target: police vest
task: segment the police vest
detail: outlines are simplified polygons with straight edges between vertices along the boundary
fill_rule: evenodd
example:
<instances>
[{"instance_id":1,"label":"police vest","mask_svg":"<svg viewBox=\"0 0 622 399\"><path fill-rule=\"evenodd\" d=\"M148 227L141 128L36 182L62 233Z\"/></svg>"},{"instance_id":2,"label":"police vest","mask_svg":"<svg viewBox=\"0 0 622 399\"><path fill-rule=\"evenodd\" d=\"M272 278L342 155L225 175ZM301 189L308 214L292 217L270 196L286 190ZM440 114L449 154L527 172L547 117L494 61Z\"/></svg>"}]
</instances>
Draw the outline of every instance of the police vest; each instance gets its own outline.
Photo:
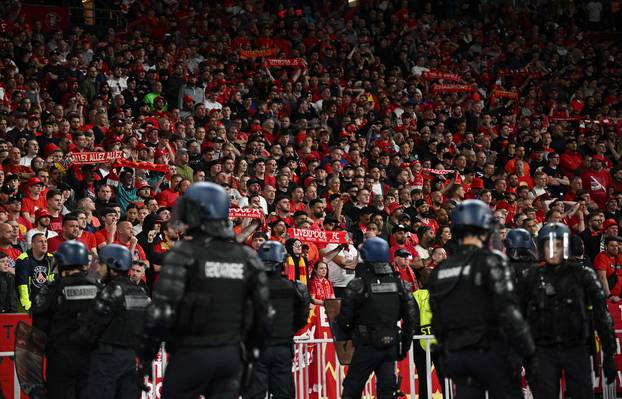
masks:
<instances>
[{"instance_id":1,"label":"police vest","mask_svg":"<svg viewBox=\"0 0 622 399\"><path fill-rule=\"evenodd\" d=\"M399 285L402 282L397 278L391 275L373 276L369 275L364 277L365 285L365 298L361 305L360 311L356 311L354 337L355 341L364 344L368 344L378 347L388 347L394 344L397 344L398 332L397 322L401 319L400 302L400 294Z\"/></svg>"},{"instance_id":2,"label":"police vest","mask_svg":"<svg viewBox=\"0 0 622 399\"><path fill-rule=\"evenodd\" d=\"M432 317L432 313L429 300L430 296L429 291L425 289L420 289L412 293L417 303L419 310L420 318L419 322L420 326L419 329L418 334L423 335L432 335L431 326ZM437 339L425 340L421 339L420 342L421 347L425 350L427 345L431 346L437 343Z\"/></svg>"},{"instance_id":3,"label":"police vest","mask_svg":"<svg viewBox=\"0 0 622 399\"><path fill-rule=\"evenodd\" d=\"M485 275L486 257L495 256L486 251L472 247L459 246L458 251L433 271L430 287L431 299L434 303L434 316L440 329L444 339L443 345L449 350L457 350L465 348L479 348L486 347L491 338L500 339L496 321L495 312L492 305L491 294L483 285L483 279Z\"/></svg>"},{"instance_id":4,"label":"police vest","mask_svg":"<svg viewBox=\"0 0 622 399\"><path fill-rule=\"evenodd\" d=\"M68 337L79 328L79 318L84 315L93 307L95 298L100 289L99 285L94 281L87 278L85 273L81 273L62 277L56 286L54 302L50 310L53 313L50 321L50 330L48 336L48 344L62 346L72 346L73 344L68 341Z\"/></svg>"},{"instance_id":5,"label":"police vest","mask_svg":"<svg viewBox=\"0 0 622 399\"><path fill-rule=\"evenodd\" d=\"M273 327L272 334L267 345L272 345L291 344L295 333L294 328L294 319L296 299L296 292L292 282L277 275L271 275L269 281L270 301L276 312Z\"/></svg>"},{"instance_id":6,"label":"police vest","mask_svg":"<svg viewBox=\"0 0 622 399\"><path fill-rule=\"evenodd\" d=\"M128 276L121 276L112 281L110 284L116 284L120 286L122 290L122 298L119 299L121 303L121 311L115 315L103 333L99 343L116 346L135 348L138 342L138 334L141 332L146 309L150 302L150 299L144 290L137 285L130 282Z\"/></svg>"},{"instance_id":7,"label":"police vest","mask_svg":"<svg viewBox=\"0 0 622 399\"><path fill-rule=\"evenodd\" d=\"M202 240L196 240L190 243L195 257L188 270L186 291L179 305L177 323L175 328L176 344L182 346L217 346L241 343L247 297L249 273L248 254L242 250L240 244L215 238L206 246Z\"/></svg>"},{"instance_id":8,"label":"police vest","mask_svg":"<svg viewBox=\"0 0 622 399\"><path fill-rule=\"evenodd\" d=\"M556 272L550 267L539 268L529 280L529 299L527 307L527 317L535 343L540 346L558 346L569 347L584 344L590 336L589 313L591 306L587 301L587 296L580 282L578 274L581 266L573 263L563 263Z\"/></svg>"}]
</instances>

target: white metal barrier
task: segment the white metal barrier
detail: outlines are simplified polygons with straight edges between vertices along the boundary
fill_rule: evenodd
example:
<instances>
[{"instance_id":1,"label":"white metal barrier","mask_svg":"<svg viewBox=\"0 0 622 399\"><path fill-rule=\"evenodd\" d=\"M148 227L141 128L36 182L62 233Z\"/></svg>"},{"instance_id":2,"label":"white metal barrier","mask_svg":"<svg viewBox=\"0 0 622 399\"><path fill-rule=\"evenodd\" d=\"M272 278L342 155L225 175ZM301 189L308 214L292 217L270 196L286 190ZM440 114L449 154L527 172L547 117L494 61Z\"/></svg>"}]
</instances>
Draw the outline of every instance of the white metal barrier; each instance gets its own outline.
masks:
<instances>
[{"instance_id":1,"label":"white metal barrier","mask_svg":"<svg viewBox=\"0 0 622 399\"><path fill-rule=\"evenodd\" d=\"M326 345L333 345L332 339L299 339L294 340L297 361L293 368L296 393L296 399L308 399L310 392L316 393L318 398L327 398L328 374L322 371L326 369ZM147 393L143 393L141 399L159 399L162 381L168 360L167 352L161 350L157 360L153 362L151 380L148 385L151 390ZM428 398L432 398L432 363L429 343L433 336L425 335L416 335L414 340L426 340L426 370L425 377L427 381L427 390ZM616 383L607 385L604 377L599 379L603 399L613 399L617 398ZM345 375L336 357L335 378L335 387L336 397L341 397L341 386ZM454 386L450 380L446 378L443 383L445 395L445 399L452 399L454 395ZM363 398L372 398L375 394L372 390L374 377L373 372L365 386ZM13 399L21 399L19 381L13 367ZM409 376L410 398L415 398L415 373L411 372ZM408 354L409 370L415 370L413 350L411 349ZM315 366L313 370L309 367L311 357L310 348L314 348ZM309 386L311 372L316 374L316 386ZM0 352L0 357L13 357L15 352ZM616 335L622 334L622 330L616 330ZM595 379L599 370L593 370ZM620 351L620 344L618 343L618 354ZM595 382L594 386L599 386ZM560 389L560 399L562 394Z\"/></svg>"}]
</instances>

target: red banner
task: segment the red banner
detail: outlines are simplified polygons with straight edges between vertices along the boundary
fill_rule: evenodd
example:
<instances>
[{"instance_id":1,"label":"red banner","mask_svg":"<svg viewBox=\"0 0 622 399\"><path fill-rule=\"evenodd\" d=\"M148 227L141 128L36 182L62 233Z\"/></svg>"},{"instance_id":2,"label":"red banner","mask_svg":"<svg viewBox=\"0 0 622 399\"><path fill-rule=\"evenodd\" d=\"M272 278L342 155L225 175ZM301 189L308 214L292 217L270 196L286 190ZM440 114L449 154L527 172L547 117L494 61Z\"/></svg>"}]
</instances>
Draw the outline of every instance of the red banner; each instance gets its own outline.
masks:
<instances>
[{"instance_id":1,"label":"red banner","mask_svg":"<svg viewBox=\"0 0 622 399\"><path fill-rule=\"evenodd\" d=\"M263 216L263 212L261 209L245 208L230 208L229 213L229 218L237 218L235 217L244 218L261 219Z\"/></svg>"},{"instance_id":2,"label":"red banner","mask_svg":"<svg viewBox=\"0 0 622 399\"><path fill-rule=\"evenodd\" d=\"M427 173L432 174L444 176L444 175L451 174L457 172L454 170L436 169L426 168L422 168L422 171Z\"/></svg>"},{"instance_id":3,"label":"red banner","mask_svg":"<svg viewBox=\"0 0 622 399\"><path fill-rule=\"evenodd\" d=\"M290 238L294 238L306 242L325 244L344 244L349 242L345 231L336 231L314 230L294 228L288 228L287 233Z\"/></svg>"},{"instance_id":4,"label":"red banner","mask_svg":"<svg viewBox=\"0 0 622 399\"><path fill-rule=\"evenodd\" d=\"M159 172L164 173L170 179L170 169L168 165L164 164L155 164L148 162L136 162L127 160L123 158L118 158L113 165L113 167L127 167L137 169L141 169Z\"/></svg>"},{"instance_id":5,"label":"red banner","mask_svg":"<svg viewBox=\"0 0 622 399\"><path fill-rule=\"evenodd\" d=\"M17 324L21 321L31 325L31 317L27 314L2 314L0 317L0 352L14 352L15 332ZM0 357L0 397L7 398L14 398L14 391L20 391L19 387L14 385L15 378L14 375L14 365L12 356ZM22 391L19 398L29 398Z\"/></svg>"},{"instance_id":6,"label":"red banner","mask_svg":"<svg viewBox=\"0 0 622 399\"><path fill-rule=\"evenodd\" d=\"M109 152L89 152L71 153L72 161L73 164L93 164L106 162L116 160L123 157L123 151L111 151Z\"/></svg>"},{"instance_id":7,"label":"red banner","mask_svg":"<svg viewBox=\"0 0 622 399\"><path fill-rule=\"evenodd\" d=\"M462 80L460 76L456 74L452 73L448 73L437 71L429 70L431 71L427 71L423 72L422 77L427 80L444 80L457 82L461 82Z\"/></svg>"},{"instance_id":8,"label":"red banner","mask_svg":"<svg viewBox=\"0 0 622 399\"><path fill-rule=\"evenodd\" d=\"M243 59L260 58L272 56L277 54L278 50L277 48L268 48L270 49L252 50L240 50L239 56Z\"/></svg>"},{"instance_id":9,"label":"red banner","mask_svg":"<svg viewBox=\"0 0 622 399\"><path fill-rule=\"evenodd\" d=\"M39 20L42 25L42 29L45 33L68 30L70 26L69 13L68 7L40 6L33 6L23 5L21 14L25 16L25 21L31 25Z\"/></svg>"},{"instance_id":10,"label":"red banner","mask_svg":"<svg viewBox=\"0 0 622 399\"><path fill-rule=\"evenodd\" d=\"M432 87L432 91L434 94L443 93L467 93L476 91L475 85L471 84L434 84Z\"/></svg>"},{"instance_id":11,"label":"red banner","mask_svg":"<svg viewBox=\"0 0 622 399\"><path fill-rule=\"evenodd\" d=\"M269 67L300 67L304 65L304 62L302 58L292 58L290 59L266 59L265 61L265 65Z\"/></svg>"}]
</instances>

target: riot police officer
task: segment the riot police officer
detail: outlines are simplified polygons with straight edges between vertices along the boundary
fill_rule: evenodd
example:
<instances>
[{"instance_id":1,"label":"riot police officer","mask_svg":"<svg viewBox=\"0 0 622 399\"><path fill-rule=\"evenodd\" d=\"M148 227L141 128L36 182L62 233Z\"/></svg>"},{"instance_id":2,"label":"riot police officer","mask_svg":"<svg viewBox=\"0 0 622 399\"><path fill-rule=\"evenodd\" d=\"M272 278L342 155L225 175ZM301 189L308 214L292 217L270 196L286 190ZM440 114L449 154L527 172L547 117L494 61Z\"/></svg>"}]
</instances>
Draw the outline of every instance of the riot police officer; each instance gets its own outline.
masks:
<instances>
[{"instance_id":1,"label":"riot police officer","mask_svg":"<svg viewBox=\"0 0 622 399\"><path fill-rule=\"evenodd\" d=\"M514 295L510 272L506 258L500 253L487 251L485 247L494 228L492 212L486 204L478 200L466 200L455 207L452 213L452 234L458 238L459 244L454 253L434 270L430 276L429 285L432 314L432 331L437 338L444 357L445 373L456 383L456 396L462 398L482 398L486 389L493 398L522 398L517 364L511 365L507 357L509 351L506 342L522 357L532 359L535 349L529 329L519 310Z\"/></svg>"},{"instance_id":2,"label":"riot police officer","mask_svg":"<svg viewBox=\"0 0 622 399\"><path fill-rule=\"evenodd\" d=\"M79 320L93 305L100 286L97 281L86 276L89 262L88 251L85 245L78 241L70 240L62 243L54 255L60 272L59 277L43 286L34 300L32 308L33 326L39 328L47 334L46 353L47 360L46 377L46 385L50 399L73 399L82 397L86 392L86 383L88 375L91 346L83 341L69 339L70 335L78 328Z\"/></svg>"},{"instance_id":3,"label":"riot police officer","mask_svg":"<svg viewBox=\"0 0 622 399\"><path fill-rule=\"evenodd\" d=\"M611 317L607 309L603 290L593 269L585 267L576 261L571 260L571 233L568 227L560 223L551 223L543 226L538 235L538 250L545 267L530 269L524 281L525 286L521 300L537 347L536 354L540 375L532 389L535 399L559 397L559 382L562 370L565 374L567 390L573 399L592 398L593 394L590 359L590 347L594 339L593 332L595 327L602 346L604 376L609 384L615 380L617 369L613 358L616 347Z\"/></svg>"},{"instance_id":4,"label":"riot police officer","mask_svg":"<svg viewBox=\"0 0 622 399\"><path fill-rule=\"evenodd\" d=\"M118 244L111 244L103 247L99 252L100 272L105 286L96 297L94 307L89 313L85 322L76 333L78 337L95 341L98 345L92 355L91 366L87 387L89 398L95 399L128 398L136 398L140 395L139 376L136 371L136 349L138 341L138 334L141 330L145 312L150 300L143 289L129 280L128 271L132 265L132 257L128 248Z\"/></svg>"},{"instance_id":5,"label":"riot police officer","mask_svg":"<svg viewBox=\"0 0 622 399\"><path fill-rule=\"evenodd\" d=\"M164 339L170 356L162 391L163 398L192 398L202 394L207 397L238 398L242 381L244 385L250 381L249 373L242 377L243 361L247 362L247 372L252 360L257 358L269 335L273 313L269 300L269 292L264 267L252 249L234 241L234 233L228 220L229 200L224 188L213 183L203 182L193 184L176 203L173 218L187 226L186 234L192 238L180 242L166 254L159 278L153 290L153 302L148 309L139 356L144 364L149 364Z\"/></svg>"},{"instance_id":6,"label":"riot police officer","mask_svg":"<svg viewBox=\"0 0 622 399\"><path fill-rule=\"evenodd\" d=\"M394 398L396 393L395 362L404 358L410 349L417 316L416 306L409 287L396 276L389 264L389 246L385 240L375 237L364 240L361 251L367 272L354 279L347 285L337 322L342 329L351 334L356 348L346 377L343 383L342 399L360 398L366 382L371 371L375 371L377 395L379 399ZM397 324L402 319L402 327L401 332Z\"/></svg>"},{"instance_id":7,"label":"riot police officer","mask_svg":"<svg viewBox=\"0 0 622 399\"><path fill-rule=\"evenodd\" d=\"M257 363L253 381L244 398L257 399L264 399L267 391L270 398L279 399L295 398L294 382L292 373L293 351L293 337L298 330L306 325L309 312L310 298L305 285L298 281L293 282L283 277L281 273L286 256L286 249L279 241L267 241L258 248L258 255L268 271L270 301L276 312L271 336Z\"/></svg>"},{"instance_id":8,"label":"riot police officer","mask_svg":"<svg viewBox=\"0 0 622 399\"><path fill-rule=\"evenodd\" d=\"M513 273L514 278L513 279L516 284L525 276L528 270L536 265L536 251L535 244L531 235L527 230L520 228L512 229L507 232L504 242L507 251L506 252L509 259L509 264Z\"/></svg>"}]
</instances>

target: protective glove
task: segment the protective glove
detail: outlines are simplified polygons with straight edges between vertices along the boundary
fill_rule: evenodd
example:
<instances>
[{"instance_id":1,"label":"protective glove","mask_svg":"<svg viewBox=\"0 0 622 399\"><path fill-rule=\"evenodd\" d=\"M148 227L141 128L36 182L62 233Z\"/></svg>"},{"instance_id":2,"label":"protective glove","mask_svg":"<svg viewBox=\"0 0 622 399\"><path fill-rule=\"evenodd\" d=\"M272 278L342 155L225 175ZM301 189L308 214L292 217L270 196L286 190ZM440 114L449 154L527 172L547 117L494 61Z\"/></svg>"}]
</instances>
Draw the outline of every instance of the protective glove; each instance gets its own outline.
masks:
<instances>
[{"instance_id":1,"label":"protective glove","mask_svg":"<svg viewBox=\"0 0 622 399\"><path fill-rule=\"evenodd\" d=\"M611 384L615 382L617 376L618 368L614 360L613 356L605 356L603 363L603 373L606 379L607 384Z\"/></svg>"},{"instance_id":2,"label":"protective glove","mask_svg":"<svg viewBox=\"0 0 622 399\"><path fill-rule=\"evenodd\" d=\"M525 359L524 366L525 364L525 376L529 385L533 390L537 384L539 368L536 356L533 356L528 359Z\"/></svg>"}]
</instances>

